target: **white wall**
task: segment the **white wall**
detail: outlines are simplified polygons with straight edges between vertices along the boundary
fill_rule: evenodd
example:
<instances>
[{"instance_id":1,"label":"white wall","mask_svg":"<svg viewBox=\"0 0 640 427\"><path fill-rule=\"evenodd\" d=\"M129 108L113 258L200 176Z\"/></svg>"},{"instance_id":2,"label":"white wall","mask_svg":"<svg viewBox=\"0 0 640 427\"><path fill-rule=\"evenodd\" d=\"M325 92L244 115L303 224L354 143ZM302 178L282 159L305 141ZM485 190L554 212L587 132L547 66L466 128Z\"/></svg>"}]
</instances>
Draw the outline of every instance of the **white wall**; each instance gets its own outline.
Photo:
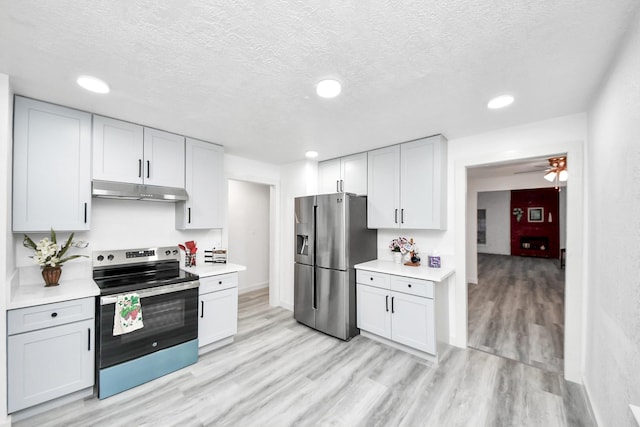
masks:
<instances>
[{"instance_id":1,"label":"white wall","mask_svg":"<svg viewBox=\"0 0 640 427\"><path fill-rule=\"evenodd\" d=\"M578 114L449 141L449 218L450 229L445 239L454 249L456 271L455 286L450 295L452 316L451 323L453 344L466 347L467 331L467 263L476 260L476 234L468 232L467 218L475 218L477 196L472 192L485 189L473 188L473 182L467 188L467 168L502 162L540 157L566 152L571 160L571 190L567 194L567 216L572 219L567 224L567 252L565 323L565 378L581 383L582 344L583 254L584 245L583 174L583 146L586 139L586 114Z\"/></svg>"},{"instance_id":2,"label":"white wall","mask_svg":"<svg viewBox=\"0 0 640 427\"><path fill-rule=\"evenodd\" d=\"M10 425L9 419L6 415L7 411L6 402L6 382L7 378L6 365L6 319L5 315L7 298L9 294L10 283L14 273L13 236L11 230L11 215L12 149L12 121L13 95L11 91L8 75L0 74L0 172L0 188L0 224L4 224L0 229L0 253L4 253L0 258L0 280L2 280L3 290L0 294L0 312L2 316L0 323L0 369L0 425Z\"/></svg>"},{"instance_id":3,"label":"white wall","mask_svg":"<svg viewBox=\"0 0 640 427\"><path fill-rule=\"evenodd\" d=\"M588 311L585 336L587 353L584 369L586 386L599 426L635 426L628 404L640 405L640 156L640 14L638 14L625 42L589 112L588 175L589 194L588 205L589 219L588 228L589 242L587 291L588 295Z\"/></svg>"},{"instance_id":4,"label":"white wall","mask_svg":"<svg viewBox=\"0 0 640 427\"><path fill-rule=\"evenodd\" d=\"M240 293L269 286L269 243L270 235L269 231L270 221L270 190L268 185L234 180L228 180L228 248L229 262L247 266L247 270L239 272L239 282L238 289Z\"/></svg>"},{"instance_id":5,"label":"white wall","mask_svg":"<svg viewBox=\"0 0 640 427\"><path fill-rule=\"evenodd\" d=\"M486 209L486 244L478 244L477 249L479 253L511 255L510 240L511 236L510 229L510 218L511 214L510 209L510 191L493 191L491 192L479 192L477 198L477 210Z\"/></svg>"}]
</instances>

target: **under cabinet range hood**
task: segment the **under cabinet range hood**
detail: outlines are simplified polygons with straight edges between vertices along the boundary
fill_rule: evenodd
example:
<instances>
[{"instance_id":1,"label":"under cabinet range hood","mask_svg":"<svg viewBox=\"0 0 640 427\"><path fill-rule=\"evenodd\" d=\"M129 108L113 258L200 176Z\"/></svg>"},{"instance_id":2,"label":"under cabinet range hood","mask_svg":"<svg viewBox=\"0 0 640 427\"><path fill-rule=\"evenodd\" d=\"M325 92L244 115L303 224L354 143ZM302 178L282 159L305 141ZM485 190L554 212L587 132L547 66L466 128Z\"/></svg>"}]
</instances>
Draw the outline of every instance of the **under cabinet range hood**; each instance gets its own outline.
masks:
<instances>
[{"instance_id":1,"label":"under cabinet range hood","mask_svg":"<svg viewBox=\"0 0 640 427\"><path fill-rule=\"evenodd\" d=\"M92 182L92 197L101 198L140 200L170 202L188 201L188 194L184 189L180 188L166 187L150 185L117 182L94 180Z\"/></svg>"}]
</instances>

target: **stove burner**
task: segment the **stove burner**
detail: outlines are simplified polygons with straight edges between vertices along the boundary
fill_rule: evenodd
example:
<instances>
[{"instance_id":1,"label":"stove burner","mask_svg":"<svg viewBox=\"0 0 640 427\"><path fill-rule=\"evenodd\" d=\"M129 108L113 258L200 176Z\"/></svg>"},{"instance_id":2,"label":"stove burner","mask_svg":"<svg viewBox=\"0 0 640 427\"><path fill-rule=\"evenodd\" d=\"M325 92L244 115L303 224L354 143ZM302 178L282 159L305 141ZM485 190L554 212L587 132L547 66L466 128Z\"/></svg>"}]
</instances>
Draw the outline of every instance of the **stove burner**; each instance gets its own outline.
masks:
<instances>
[{"instance_id":1,"label":"stove burner","mask_svg":"<svg viewBox=\"0 0 640 427\"><path fill-rule=\"evenodd\" d=\"M180 269L179 259L180 255L178 247L159 247L140 249L99 251L93 252L93 278L101 291L101 295L107 295L130 292L142 289L198 280L198 275Z\"/></svg>"}]
</instances>

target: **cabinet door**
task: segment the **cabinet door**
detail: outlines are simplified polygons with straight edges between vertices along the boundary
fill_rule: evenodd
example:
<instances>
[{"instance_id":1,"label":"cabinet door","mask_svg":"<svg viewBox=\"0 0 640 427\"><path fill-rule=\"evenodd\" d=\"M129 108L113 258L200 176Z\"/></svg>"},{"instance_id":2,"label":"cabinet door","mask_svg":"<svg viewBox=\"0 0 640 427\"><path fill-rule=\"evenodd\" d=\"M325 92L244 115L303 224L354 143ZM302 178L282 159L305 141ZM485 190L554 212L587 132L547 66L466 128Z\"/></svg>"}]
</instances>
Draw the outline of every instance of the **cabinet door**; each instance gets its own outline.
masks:
<instances>
[{"instance_id":1,"label":"cabinet door","mask_svg":"<svg viewBox=\"0 0 640 427\"><path fill-rule=\"evenodd\" d=\"M318 164L318 194L329 194L339 192L341 191L340 187L341 173L341 163L340 159L332 159L334 160L323 161Z\"/></svg>"},{"instance_id":2,"label":"cabinet door","mask_svg":"<svg viewBox=\"0 0 640 427\"><path fill-rule=\"evenodd\" d=\"M143 183L143 127L135 124L100 116L93 115L93 168L92 173L93 179L99 180L134 183Z\"/></svg>"},{"instance_id":3,"label":"cabinet door","mask_svg":"<svg viewBox=\"0 0 640 427\"><path fill-rule=\"evenodd\" d=\"M399 228L400 182L400 147L396 145L368 152L368 187L367 210L367 224L368 228Z\"/></svg>"},{"instance_id":4,"label":"cabinet door","mask_svg":"<svg viewBox=\"0 0 640 427\"><path fill-rule=\"evenodd\" d=\"M342 191L359 195L367 195L367 153L360 153L353 155L341 158L341 163Z\"/></svg>"},{"instance_id":5,"label":"cabinet door","mask_svg":"<svg viewBox=\"0 0 640 427\"><path fill-rule=\"evenodd\" d=\"M203 346L234 335L237 333L237 321L238 293L237 288L232 288L200 295L199 319L198 330L199 347Z\"/></svg>"},{"instance_id":6,"label":"cabinet door","mask_svg":"<svg viewBox=\"0 0 640 427\"><path fill-rule=\"evenodd\" d=\"M162 131L156 129L144 128L144 151L143 178L145 184L170 187L181 188L185 188L185 138L182 136Z\"/></svg>"},{"instance_id":7,"label":"cabinet door","mask_svg":"<svg viewBox=\"0 0 640 427\"><path fill-rule=\"evenodd\" d=\"M89 319L80 322L14 335L8 337L8 412L10 413L92 386L94 382L94 319Z\"/></svg>"},{"instance_id":8,"label":"cabinet door","mask_svg":"<svg viewBox=\"0 0 640 427\"><path fill-rule=\"evenodd\" d=\"M391 318L390 295L388 290L382 289L361 284L358 283L356 288L357 292L357 324L358 328L385 338L391 338Z\"/></svg>"},{"instance_id":9,"label":"cabinet door","mask_svg":"<svg viewBox=\"0 0 640 427\"><path fill-rule=\"evenodd\" d=\"M91 189L91 114L84 112L16 96L14 110L13 217L13 231L37 231L48 232L52 227L57 231L88 230L90 225Z\"/></svg>"},{"instance_id":10,"label":"cabinet door","mask_svg":"<svg viewBox=\"0 0 640 427\"><path fill-rule=\"evenodd\" d=\"M444 139L440 136L436 136L401 144L401 164L400 168L401 180L401 227L415 229L444 229L444 218L441 213L445 203L442 197L446 192L446 188L442 188L447 182L442 176L444 167L442 159L446 154L446 147L443 147Z\"/></svg>"},{"instance_id":11,"label":"cabinet door","mask_svg":"<svg viewBox=\"0 0 640 427\"><path fill-rule=\"evenodd\" d=\"M201 229L224 228L224 209L226 205L224 195L224 147L202 141L186 138L186 174L185 187L189 197L188 201L176 204L176 229Z\"/></svg>"},{"instance_id":12,"label":"cabinet door","mask_svg":"<svg viewBox=\"0 0 640 427\"><path fill-rule=\"evenodd\" d=\"M433 354L436 354L435 335L434 308L432 299L414 296L401 293L391 292L392 306L392 330L391 334L393 341Z\"/></svg>"}]
</instances>

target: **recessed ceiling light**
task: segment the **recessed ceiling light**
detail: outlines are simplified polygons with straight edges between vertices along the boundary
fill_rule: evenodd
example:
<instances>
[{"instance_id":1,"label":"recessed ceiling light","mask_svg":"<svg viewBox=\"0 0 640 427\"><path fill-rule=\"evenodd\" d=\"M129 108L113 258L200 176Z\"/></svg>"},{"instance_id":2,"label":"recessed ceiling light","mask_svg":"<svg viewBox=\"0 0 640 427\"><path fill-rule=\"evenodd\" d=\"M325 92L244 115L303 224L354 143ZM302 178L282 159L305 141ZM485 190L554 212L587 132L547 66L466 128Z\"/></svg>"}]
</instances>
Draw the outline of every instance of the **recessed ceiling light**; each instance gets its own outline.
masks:
<instances>
[{"instance_id":1,"label":"recessed ceiling light","mask_svg":"<svg viewBox=\"0 0 640 427\"><path fill-rule=\"evenodd\" d=\"M339 95L341 91L341 84L336 80L330 79L326 79L328 80L323 80L318 83L316 87L316 91L319 96L325 98L331 98L335 97Z\"/></svg>"},{"instance_id":2,"label":"recessed ceiling light","mask_svg":"<svg viewBox=\"0 0 640 427\"><path fill-rule=\"evenodd\" d=\"M487 105L488 108L493 109L499 109L507 106L513 103L514 101L514 97L510 95L501 95L490 100L488 104Z\"/></svg>"},{"instance_id":3,"label":"recessed ceiling light","mask_svg":"<svg viewBox=\"0 0 640 427\"><path fill-rule=\"evenodd\" d=\"M305 154L306 157L310 159L312 159L318 157L318 152L314 151L307 151Z\"/></svg>"},{"instance_id":4,"label":"recessed ceiling light","mask_svg":"<svg viewBox=\"0 0 640 427\"><path fill-rule=\"evenodd\" d=\"M107 83L100 79L95 77L83 75L83 76L78 77L77 82L80 86L89 91L102 94L109 93L110 89Z\"/></svg>"}]
</instances>

